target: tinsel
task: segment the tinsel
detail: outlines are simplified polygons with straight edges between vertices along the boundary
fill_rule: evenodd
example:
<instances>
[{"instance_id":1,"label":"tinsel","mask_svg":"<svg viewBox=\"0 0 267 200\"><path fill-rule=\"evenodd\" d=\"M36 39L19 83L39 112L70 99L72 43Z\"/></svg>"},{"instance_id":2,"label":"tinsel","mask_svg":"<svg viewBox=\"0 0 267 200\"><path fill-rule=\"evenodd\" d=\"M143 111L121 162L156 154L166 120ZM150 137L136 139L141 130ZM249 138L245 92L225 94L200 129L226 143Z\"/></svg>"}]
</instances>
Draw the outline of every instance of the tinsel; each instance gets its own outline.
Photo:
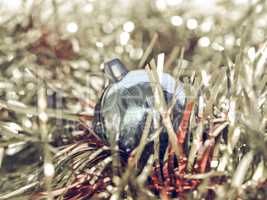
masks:
<instances>
[{"instance_id":1,"label":"tinsel","mask_svg":"<svg viewBox=\"0 0 267 200\"><path fill-rule=\"evenodd\" d=\"M49 0L45 1L23 0L1 0L0 5L0 134L0 199L159 199L181 198L187 199L267 199L266 139L267 129L266 99L267 75L266 67L267 49L266 37L267 7L265 0L145 0L141 1L127 0ZM139 154L134 152L129 159L116 161L117 157L107 144L100 140L94 133L91 126L95 105L108 83L103 73L103 62L118 57L131 69L145 68L153 74L153 66L162 52L165 57L164 70L172 75L184 85L189 103L185 112L178 137L181 147L186 141L189 145L189 149L184 149L186 154L176 161L174 149L170 149L166 157L164 166L158 166L156 156L152 155L145 167L140 171L138 167ZM135 152L141 151L147 138L144 138Z\"/></svg>"}]
</instances>

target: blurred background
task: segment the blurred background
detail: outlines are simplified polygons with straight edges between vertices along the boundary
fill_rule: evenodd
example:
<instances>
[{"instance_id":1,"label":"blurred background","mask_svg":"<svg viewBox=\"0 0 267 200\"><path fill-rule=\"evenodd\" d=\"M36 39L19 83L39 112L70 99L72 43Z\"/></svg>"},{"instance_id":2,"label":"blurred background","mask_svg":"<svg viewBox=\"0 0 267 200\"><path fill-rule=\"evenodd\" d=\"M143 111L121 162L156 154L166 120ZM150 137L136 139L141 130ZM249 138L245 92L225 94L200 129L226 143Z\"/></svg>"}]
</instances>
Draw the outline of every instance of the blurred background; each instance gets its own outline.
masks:
<instances>
[{"instance_id":1,"label":"blurred background","mask_svg":"<svg viewBox=\"0 0 267 200\"><path fill-rule=\"evenodd\" d=\"M241 65L255 61L258 50L265 47L267 24L267 6L265 0L147 0L140 1L126 0L10 0L0 0L0 187L1 199L7 199L28 189L20 186L30 184L29 188L36 187L39 183L38 175L43 164L47 163L45 173L55 173L51 160L54 154L63 146L74 142L76 136L82 135L84 131L78 128L81 120L90 127L89 119L93 114L95 104L100 97L107 83L103 75L103 63L114 58L120 58L130 70L143 67L160 53L165 53L165 70L183 82L190 80L192 74L200 72L201 79L206 87L216 86L215 81L222 81L221 85L227 84L224 79L224 67L236 63ZM266 122L266 92L266 71L263 63L258 71L259 75L254 81L254 86L259 84L259 88L251 91L259 91L253 100L252 105L261 104L261 111L257 106L253 109L254 117L249 118L249 125L263 133L262 138L266 139L263 127L261 123ZM216 102L221 105L220 109L228 109L229 103L226 89L215 88L223 93ZM255 148L259 148L264 152L264 144L257 144ZM241 107L238 111L246 116L250 111L243 111ZM249 76L241 75L244 79L243 83L250 80ZM249 69L243 73L252 73L253 69ZM212 90L204 94L209 98ZM217 72L216 76L212 76L213 72Z\"/></svg>"}]
</instances>

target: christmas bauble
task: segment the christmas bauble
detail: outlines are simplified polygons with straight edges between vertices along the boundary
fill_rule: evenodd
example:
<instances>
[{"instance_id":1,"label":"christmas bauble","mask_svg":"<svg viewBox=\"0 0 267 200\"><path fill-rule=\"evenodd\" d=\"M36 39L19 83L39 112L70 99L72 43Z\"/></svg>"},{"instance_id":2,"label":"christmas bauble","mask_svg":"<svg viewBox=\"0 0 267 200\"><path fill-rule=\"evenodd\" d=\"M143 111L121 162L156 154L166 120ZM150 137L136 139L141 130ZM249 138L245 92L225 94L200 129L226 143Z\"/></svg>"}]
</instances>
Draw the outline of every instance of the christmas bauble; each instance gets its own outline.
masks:
<instances>
[{"instance_id":1,"label":"christmas bauble","mask_svg":"<svg viewBox=\"0 0 267 200\"><path fill-rule=\"evenodd\" d=\"M148 143L152 141L153 135L159 123L154 122L159 121L161 126L161 119L160 114L156 109L154 105L154 96L149 78L147 72L144 70L138 70L128 71L125 66L121 63L119 59L115 59L105 64L105 73L111 81L111 84L105 89L101 98L96 107L95 112L94 123L93 121L94 130L99 137L109 143L114 142L118 145L120 150L125 152L128 154L139 145L148 114L151 113L153 118L149 132ZM174 95L176 95L176 101L172 111L172 119L174 130L177 130L181 119L185 103L185 94L183 88L179 83L178 87L174 78L169 74L163 72L160 83L163 90L166 103L170 103ZM160 137L162 147L166 149L168 141L167 133L166 129L163 129Z\"/></svg>"}]
</instances>

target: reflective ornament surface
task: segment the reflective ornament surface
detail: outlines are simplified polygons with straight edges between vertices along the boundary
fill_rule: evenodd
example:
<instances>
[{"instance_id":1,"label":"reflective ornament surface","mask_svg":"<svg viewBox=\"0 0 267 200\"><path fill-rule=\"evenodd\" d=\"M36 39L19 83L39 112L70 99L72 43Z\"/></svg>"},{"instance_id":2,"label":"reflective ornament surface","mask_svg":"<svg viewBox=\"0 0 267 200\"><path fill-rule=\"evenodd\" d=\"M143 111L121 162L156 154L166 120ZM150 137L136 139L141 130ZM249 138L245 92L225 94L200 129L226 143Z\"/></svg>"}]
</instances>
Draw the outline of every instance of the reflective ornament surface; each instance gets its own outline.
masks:
<instances>
[{"instance_id":1,"label":"reflective ornament surface","mask_svg":"<svg viewBox=\"0 0 267 200\"><path fill-rule=\"evenodd\" d=\"M148 113L151 113L153 118L149 133L148 143L153 143L152 138L153 134L158 127L156 126L162 126L159 112L154 108L154 96L147 72L144 70L140 70L128 71L118 59L115 59L105 64L105 72L111 81L111 83L105 90L95 109L94 130L100 138L109 143L115 140L118 145L120 150L128 154L137 147L142 136ZM164 72L161 77L161 86L162 86L166 103L170 103L174 95L176 95L176 102L172 114L172 120L175 132L177 131L182 115L186 99L183 88L180 84L176 85L175 79L170 75ZM164 128L160 136L160 149L162 155L165 150L168 143L167 131ZM148 144L147 146L147 153L151 152Z\"/></svg>"}]
</instances>

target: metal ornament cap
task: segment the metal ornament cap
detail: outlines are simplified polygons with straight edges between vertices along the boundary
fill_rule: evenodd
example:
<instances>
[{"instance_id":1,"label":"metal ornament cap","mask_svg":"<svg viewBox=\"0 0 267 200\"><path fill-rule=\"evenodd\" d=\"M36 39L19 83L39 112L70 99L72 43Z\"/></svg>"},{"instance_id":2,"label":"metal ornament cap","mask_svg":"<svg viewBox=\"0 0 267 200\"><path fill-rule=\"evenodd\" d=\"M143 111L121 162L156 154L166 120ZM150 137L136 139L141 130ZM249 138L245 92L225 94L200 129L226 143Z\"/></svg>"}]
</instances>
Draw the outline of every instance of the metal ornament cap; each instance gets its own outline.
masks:
<instances>
[{"instance_id":1,"label":"metal ornament cap","mask_svg":"<svg viewBox=\"0 0 267 200\"><path fill-rule=\"evenodd\" d=\"M104 65L104 69L105 73L112 82L115 83L121 80L128 72L127 68L124 65L120 60L117 58L105 63Z\"/></svg>"}]
</instances>

